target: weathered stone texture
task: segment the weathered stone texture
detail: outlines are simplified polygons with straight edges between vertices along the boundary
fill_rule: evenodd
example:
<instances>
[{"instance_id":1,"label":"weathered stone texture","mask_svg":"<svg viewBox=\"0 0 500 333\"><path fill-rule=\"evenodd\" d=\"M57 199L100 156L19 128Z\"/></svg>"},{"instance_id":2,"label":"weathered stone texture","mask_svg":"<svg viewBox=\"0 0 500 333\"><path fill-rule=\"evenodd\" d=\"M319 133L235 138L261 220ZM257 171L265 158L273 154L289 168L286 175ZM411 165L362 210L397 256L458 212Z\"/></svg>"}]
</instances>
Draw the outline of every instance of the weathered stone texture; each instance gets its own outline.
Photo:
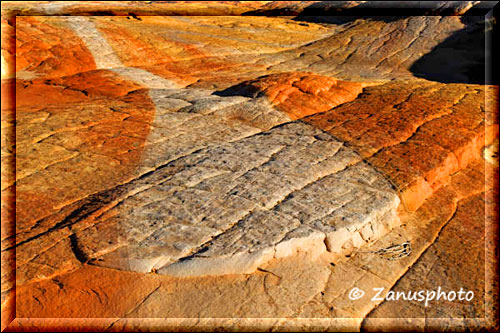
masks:
<instances>
[{"instance_id":1,"label":"weathered stone texture","mask_svg":"<svg viewBox=\"0 0 500 333\"><path fill-rule=\"evenodd\" d=\"M240 95L254 98L264 96L269 100L271 104L290 116L293 119L298 119L312 114L325 112L339 105L354 99L362 92L363 88L366 84L356 82L342 81L329 77L308 73L293 72L289 73L276 74L265 76L255 80L247 81L223 91L219 94L226 95Z\"/></svg>"},{"instance_id":2,"label":"weathered stone texture","mask_svg":"<svg viewBox=\"0 0 500 333\"><path fill-rule=\"evenodd\" d=\"M24 17L16 19L16 78L31 79L39 77L57 77L67 75L76 74L95 69L95 62L92 55L83 42L71 29L62 25L60 20L56 18L46 17Z\"/></svg>"},{"instance_id":3,"label":"weathered stone texture","mask_svg":"<svg viewBox=\"0 0 500 333\"><path fill-rule=\"evenodd\" d=\"M2 219L16 222L2 227L2 313L16 304L17 327L30 327L32 318L127 318L106 320L107 329L176 327L284 329L377 329L388 323L398 327L475 329L492 326L491 308L498 309L488 263L495 260L489 228L494 220L498 158L498 86L467 83L471 69L481 60L460 49L459 60L434 71L428 59L449 54L459 41L476 39L480 23L458 16L360 17L311 17L317 5L325 10L371 9L371 2L318 3L313 2L253 3L175 3L147 2L133 3L44 3L35 5L10 3L2 15ZM374 286L396 291L433 288L439 284L446 289L468 288L476 293L474 302L430 309L417 303L370 301ZM392 261L377 254L386 247L411 241L411 254ZM430 9L461 14L481 4L433 4ZM395 314L426 318L412 322L378 321ZM354 302L347 297L353 286L368 291L365 298ZM239 14L278 14L285 10L294 17L243 16ZM181 322L160 321L145 323L148 318L186 318ZM457 65L455 74L434 82L444 71ZM460 324L431 318L466 317ZM64 14L104 14L108 15L58 16ZM229 319L211 323L210 318Z\"/></svg>"},{"instance_id":4,"label":"weathered stone texture","mask_svg":"<svg viewBox=\"0 0 500 333\"><path fill-rule=\"evenodd\" d=\"M447 181L448 176L464 168L475 159L478 153L483 146L492 142L498 132L498 123L490 118L486 118L485 103L496 103L495 88L482 86L442 84L418 81L391 83L365 88L363 93L356 100L329 111L306 118L305 121L330 133L347 144L352 149L367 159L368 163L384 174L388 176L401 193L403 202L407 209L416 210L430 194Z\"/></svg>"}]
</instances>

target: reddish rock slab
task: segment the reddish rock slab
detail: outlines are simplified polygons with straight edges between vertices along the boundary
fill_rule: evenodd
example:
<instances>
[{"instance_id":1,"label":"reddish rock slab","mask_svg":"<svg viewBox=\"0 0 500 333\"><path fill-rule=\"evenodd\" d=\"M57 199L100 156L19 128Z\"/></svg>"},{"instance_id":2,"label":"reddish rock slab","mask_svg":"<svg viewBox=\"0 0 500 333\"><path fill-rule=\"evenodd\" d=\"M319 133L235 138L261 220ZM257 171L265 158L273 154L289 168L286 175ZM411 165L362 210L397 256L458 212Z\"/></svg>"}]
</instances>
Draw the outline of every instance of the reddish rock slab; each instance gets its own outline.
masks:
<instances>
[{"instance_id":1,"label":"reddish rock slab","mask_svg":"<svg viewBox=\"0 0 500 333\"><path fill-rule=\"evenodd\" d=\"M281 111L289 115L291 119L297 119L317 113L321 113L331 109L341 104L354 100L362 91L366 83L353 82L337 80L333 78L310 73L293 72L293 73L274 74L262 77L254 80L246 81L236 86L231 87L220 93L223 95L240 95L254 98L263 96L267 97L271 104L275 106Z\"/></svg>"},{"instance_id":2,"label":"reddish rock slab","mask_svg":"<svg viewBox=\"0 0 500 333\"><path fill-rule=\"evenodd\" d=\"M106 15L111 16L115 15L128 16L132 19L137 15L240 15L244 13L256 10L266 5L267 1L247 1L243 2L223 1L179 1L159 2L155 1L133 2L126 2L112 3L105 1L90 1L83 3L80 1L65 1L61 3L49 1L5 1L5 11L12 14L37 15L94 15L98 16ZM279 7L286 7L294 2L286 1L282 4L277 2ZM300 7L306 6L314 1L305 1Z\"/></svg>"},{"instance_id":3,"label":"reddish rock slab","mask_svg":"<svg viewBox=\"0 0 500 333\"><path fill-rule=\"evenodd\" d=\"M117 15L133 17L143 15L187 15L198 16L223 15L292 16L301 15L307 17L325 14L329 16L337 14L350 15L371 15L375 14L386 15L387 9L392 9L398 8L404 10L412 9L420 14L431 15L462 15L473 9L483 9L475 12L480 15L492 7L485 1L477 1L429 2L425 4L415 3L402 3L390 4L373 1L340 1L336 2L320 1L241 1L237 2L231 1L171 1L165 2L159 1L110 3L106 1L91 1L84 3L76 1L67 1L60 3L49 1L38 1L34 3L30 1L4 1L5 10L13 14L36 15L106 15Z\"/></svg>"},{"instance_id":4,"label":"reddish rock slab","mask_svg":"<svg viewBox=\"0 0 500 333\"><path fill-rule=\"evenodd\" d=\"M36 221L59 210L66 205L102 189L115 186L131 177L137 166L139 156L148 134L155 109L146 90L140 90L132 94L116 99L111 104L98 99L89 101L47 105L43 109L17 108L17 142L16 171L17 233L31 229ZM18 241L24 239L18 234Z\"/></svg>"},{"instance_id":5,"label":"reddish rock slab","mask_svg":"<svg viewBox=\"0 0 500 333\"><path fill-rule=\"evenodd\" d=\"M16 80L16 132L14 138L2 134L2 212L13 216L14 206L10 207L14 181L17 181L16 190L17 210L16 237L18 243L34 236L48 226L38 223L42 217L58 211L67 204L93 193L96 189L92 187L97 173L104 172L99 186L112 186L130 177L137 165L137 159L147 137L155 108L147 92L139 85L133 83L110 71L100 70L52 79ZM2 105L2 126L10 130L12 120L4 115L13 116L13 105ZM2 228L2 249L10 247L14 236L9 228ZM11 152L16 143L16 174L14 178L12 154ZM34 226L37 227L25 236L20 235ZM109 98L119 98L110 103ZM54 174L52 168L60 170Z\"/></svg>"},{"instance_id":6,"label":"reddish rock slab","mask_svg":"<svg viewBox=\"0 0 500 333\"><path fill-rule=\"evenodd\" d=\"M124 83L125 90L118 79L114 89L110 88L115 75L98 73L93 77L109 83L109 91L103 90L99 97L89 89L89 95L77 94L82 99L73 102L62 99L60 104L25 105L17 108L16 179L10 178L10 184L2 183L2 217L14 216L13 200L8 200L12 196L13 182L16 181L15 190L15 230L2 224L2 253L10 253L15 249L17 254L15 260L17 282L43 280L81 267L81 259L74 251L75 242L71 238L71 213L75 208L71 204L96 192L116 185L128 180L135 173L150 127L155 108L146 90L139 90L115 99L113 103L103 102L102 96L123 93L136 86ZM8 274L10 270L2 270L2 297L12 286L13 276ZM35 88L48 94L55 92L51 85L41 84ZM87 87L82 79L82 89ZM52 100L57 103L57 93ZM56 92L65 89L59 86ZM29 261L31 265L23 265Z\"/></svg>"},{"instance_id":7,"label":"reddish rock slab","mask_svg":"<svg viewBox=\"0 0 500 333\"><path fill-rule=\"evenodd\" d=\"M387 302L378 307L370 316L374 318L387 318L392 317L419 318L423 317L436 318L445 316L454 317L479 318L485 316L485 306L484 302L485 292L485 224L485 209L484 192L460 201L453 217L440 232L438 238L424 253L392 290L396 292L401 291L436 290L439 286L443 292L447 294L451 291L458 292L461 288L465 292L473 292L473 298L468 301L463 298L451 300L445 300L438 305L434 302L426 307L420 302L411 302L413 306L405 306L406 301L401 299ZM399 309L397 314L393 311Z\"/></svg>"},{"instance_id":8,"label":"reddish rock slab","mask_svg":"<svg viewBox=\"0 0 500 333\"><path fill-rule=\"evenodd\" d=\"M280 259L272 263L264 269L251 275L232 275L220 277L174 278L153 274L141 274L85 265L79 270L48 280L17 288L17 317L34 318L145 318L153 317L174 318L265 318L290 316L300 307L304 300L321 291L329 273L328 266L310 260L306 255L299 254L291 260Z\"/></svg>"},{"instance_id":9,"label":"reddish rock slab","mask_svg":"<svg viewBox=\"0 0 500 333\"><path fill-rule=\"evenodd\" d=\"M92 55L85 46L80 38L73 33L70 29L60 24L58 18L44 17L34 17L25 16L16 18L16 77L21 78L30 79L40 77L55 77L75 74L95 69L95 63Z\"/></svg>"},{"instance_id":10,"label":"reddish rock slab","mask_svg":"<svg viewBox=\"0 0 500 333\"><path fill-rule=\"evenodd\" d=\"M249 62L267 66L266 70L272 72L288 72L293 71L312 72L345 80L362 81L376 81L396 79L411 79L415 77L409 70L412 64L424 54L429 53L435 47L458 31L465 27L458 17L420 16L411 16L398 19L378 20L352 18L351 22L335 25L335 32L331 35L318 40L293 49L284 51Z\"/></svg>"},{"instance_id":11,"label":"reddish rock slab","mask_svg":"<svg viewBox=\"0 0 500 333\"><path fill-rule=\"evenodd\" d=\"M344 104L327 112L305 118L304 120L328 132L345 142L368 161L373 166L390 178L392 182L400 191L403 203L408 210L416 210L428 196L445 182L448 176L466 167L475 157L483 146L492 142L498 132L498 122L489 116L497 103L497 88L492 86L440 84L423 81L410 82L406 81L365 88L363 92L355 101Z\"/></svg>"},{"instance_id":12,"label":"reddish rock slab","mask_svg":"<svg viewBox=\"0 0 500 333\"><path fill-rule=\"evenodd\" d=\"M159 286L161 281L154 275L149 275L134 273L129 273L89 266L86 266L72 273L40 283L39 287L33 289L33 285L19 288L17 289L18 300L17 305L18 317L45 318L53 318L55 313L59 318L97 318L112 318L125 317L127 313ZM85 306L74 307L78 303ZM43 304L52 304L44 307Z\"/></svg>"},{"instance_id":13,"label":"reddish rock slab","mask_svg":"<svg viewBox=\"0 0 500 333\"><path fill-rule=\"evenodd\" d=\"M145 17L135 20L119 17L93 19L101 33L124 64L146 69L156 74L193 87L223 87L264 75L293 71L310 72L349 80L370 81L413 77L409 69L416 60L450 36L465 26L457 17L410 17L386 22L360 19L350 24L331 24L327 29L313 22L302 23L288 19L249 16L240 18L234 17L189 17L175 18ZM137 53L128 52L131 48L138 49ZM279 24L270 22L280 20ZM266 33L259 33L267 28Z\"/></svg>"},{"instance_id":14,"label":"reddish rock slab","mask_svg":"<svg viewBox=\"0 0 500 333\"><path fill-rule=\"evenodd\" d=\"M20 79L16 80L16 104L17 108L26 107L38 107L53 104L78 103L98 98L110 98L123 96L135 90L143 88L142 86L132 82L111 71L103 70L93 70L91 71L49 79L44 79L24 80ZM21 108L18 112L22 112Z\"/></svg>"},{"instance_id":15,"label":"reddish rock slab","mask_svg":"<svg viewBox=\"0 0 500 333\"><path fill-rule=\"evenodd\" d=\"M14 78L15 68L15 48L16 44L15 33L15 21L14 17L9 17L2 15L1 24L1 46L2 44L1 53L1 65L2 79ZM3 88L3 82L2 84L2 90Z\"/></svg>"},{"instance_id":16,"label":"reddish rock slab","mask_svg":"<svg viewBox=\"0 0 500 333\"><path fill-rule=\"evenodd\" d=\"M140 274L84 265L79 270L48 280L38 282L19 288L17 311L25 318L52 318L52 325L83 325L76 320L54 319L54 313L63 318L130 317L114 324L115 319L105 323L96 321L93 325L121 330L137 325L152 328L162 327L168 323L173 328L194 325L189 319L182 321L173 318L191 318L203 323L203 318L238 318L239 325L251 325L242 318L294 317L300 323L326 328L336 320L340 328L351 327L355 330L359 329L359 323L349 323L349 317L364 316L372 307L361 308L357 303L342 301L351 284L380 287L398 279L398 274L404 273L416 258L411 257L391 262L361 251L354 256L331 264L327 257L313 262L306 256L299 256L273 261L254 274L217 277L175 278L152 274ZM422 258L426 257L435 248L448 249L457 261L446 261L444 254L439 260L445 260L442 265L435 263L435 273L445 270L460 270L461 279L450 278L443 274L435 275L444 281L476 283L483 281L476 270L461 270L464 254L469 249L458 242L452 233L458 230L465 233L461 239L480 254L481 246L467 230L478 232L481 227L480 221L484 202L481 197L484 188L491 186L491 175L485 178L483 161L476 161L470 168L455 175L450 183L432 196L417 212L409 214L404 221L408 225L401 227L381 242L386 243L402 237L414 236L415 252L420 252L433 241L435 233L440 235ZM140 321L136 318L159 316L170 318L167 322ZM355 313L341 312L347 305L360 311ZM409 269L409 274L425 262L424 258ZM391 308L391 316L396 316L402 310ZM44 322L25 322L24 325L40 325ZM265 319L259 319L254 325L267 323ZM478 216L468 214L472 207ZM404 306L405 311L411 311L413 307ZM488 205L495 204L489 196ZM432 284L433 280L429 277L426 281ZM66 302L68 298L79 301ZM388 305L382 304L379 309L383 309ZM87 319L88 326L94 319ZM440 225L446 225L440 233ZM385 280L375 276L384 276Z\"/></svg>"},{"instance_id":17,"label":"reddish rock slab","mask_svg":"<svg viewBox=\"0 0 500 333\"><path fill-rule=\"evenodd\" d=\"M173 80L184 86L195 83L202 79L216 80L220 74L240 73L248 77L254 76L255 70L265 74L266 66L247 61L250 59L294 48L331 34L334 29L316 24L304 25L286 18L248 17L191 17L172 17L150 16L140 18L140 20L131 20L125 17L96 17L91 20L124 65L143 68L163 77ZM130 48L137 51L130 53Z\"/></svg>"},{"instance_id":18,"label":"reddish rock slab","mask_svg":"<svg viewBox=\"0 0 500 333\"><path fill-rule=\"evenodd\" d=\"M457 295L455 300L445 299L431 301L426 307L422 302L397 300L383 302L368 315L362 325L363 330L375 331L383 327L401 328L410 325L422 330L449 328L455 330L495 329L498 324L498 314L499 310L497 273L498 228L496 221L498 217L498 167L488 163L479 168L486 168L486 176L481 173L473 180L463 177L462 182L452 185L456 196L460 198L451 217L440 231L436 239L426 250L418 260L392 288L395 293L419 290L435 290L439 287L449 296L450 291L458 292L460 289L474 293L473 298L459 300ZM471 195L472 183L485 181L485 192Z\"/></svg>"}]
</instances>

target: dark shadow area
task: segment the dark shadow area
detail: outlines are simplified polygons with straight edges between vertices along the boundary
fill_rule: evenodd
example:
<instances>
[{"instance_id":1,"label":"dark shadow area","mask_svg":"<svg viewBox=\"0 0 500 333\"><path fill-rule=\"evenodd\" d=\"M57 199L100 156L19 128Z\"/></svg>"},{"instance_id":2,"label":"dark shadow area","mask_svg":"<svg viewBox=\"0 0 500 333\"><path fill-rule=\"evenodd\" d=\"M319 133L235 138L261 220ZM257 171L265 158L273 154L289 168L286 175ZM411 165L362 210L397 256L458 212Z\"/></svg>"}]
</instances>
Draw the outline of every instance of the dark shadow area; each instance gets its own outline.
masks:
<instances>
[{"instance_id":1,"label":"dark shadow area","mask_svg":"<svg viewBox=\"0 0 500 333\"><path fill-rule=\"evenodd\" d=\"M486 21L484 16L464 16L460 19L467 27L457 32L435 47L428 53L424 55L413 64L409 69L415 76L429 80L445 83L462 83L483 84L487 83L485 75L486 69L486 52L491 52L491 50L486 50L486 32L491 33L495 22L491 20Z\"/></svg>"},{"instance_id":2,"label":"dark shadow area","mask_svg":"<svg viewBox=\"0 0 500 333\"><path fill-rule=\"evenodd\" d=\"M498 84L498 78L494 72L495 63L494 59L498 59L495 42L497 36L496 29L497 7L496 2L481 2L469 8L462 2L441 2L437 1L421 2L408 1L404 2L371 1L353 5L348 2L319 2L306 7L293 19L297 21L332 24L347 24L359 19L381 21L388 23L413 16L447 16L454 15L459 16L465 28L455 33L415 62L409 69L415 76L429 80L446 83ZM486 37L490 41L486 50ZM487 67L487 59L492 59ZM487 69L489 74L485 74Z\"/></svg>"},{"instance_id":3,"label":"dark shadow area","mask_svg":"<svg viewBox=\"0 0 500 333\"><path fill-rule=\"evenodd\" d=\"M492 17L493 23L493 27L490 32L486 34L486 38L488 42L486 52L487 59L486 60L487 72L486 83L489 84L499 85L500 81L498 75L499 71L498 66L498 59L500 59L499 46L497 42L499 37L498 30L498 18L499 4L492 9L492 11L487 15Z\"/></svg>"},{"instance_id":4,"label":"dark shadow area","mask_svg":"<svg viewBox=\"0 0 500 333\"><path fill-rule=\"evenodd\" d=\"M274 8L265 8L243 13L242 16L295 16L293 20L314 23L343 24L351 22L361 18L377 20L382 20L386 22L390 22L415 13L409 4L399 4L396 2L383 2L376 3L370 2L359 4L354 4L350 1L323 1L304 7L298 5L286 6Z\"/></svg>"},{"instance_id":5,"label":"dark shadow area","mask_svg":"<svg viewBox=\"0 0 500 333\"><path fill-rule=\"evenodd\" d=\"M415 12L420 10L414 7L411 3L389 2L385 1L379 2L368 2L355 5L351 7L345 7L350 5L336 2L325 2L315 3L305 8L294 20L315 23L344 24L352 22L358 19L381 21L388 23L394 21L413 15L419 15Z\"/></svg>"},{"instance_id":6,"label":"dark shadow area","mask_svg":"<svg viewBox=\"0 0 500 333\"><path fill-rule=\"evenodd\" d=\"M222 90L216 91L212 94L215 95L224 97L233 96L240 96L252 98L256 98L260 96L263 92L252 86L247 83L247 80L236 85L227 88ZM265 77L264 75L260 77L256 79L259 79Z\"/></svg>"},{"instance_id":7,"label":"dark shadow area","mask_svg":"<svg viewBox=\"0 0 500 333\"><path fill-rule=\"evenodd\" d=\"M290 4L283 1L281 6L275 4L273 8L264 6L260 9L244 13L241 15L256 16L295 16L294 20L315 23L342 24L352 22L358 19L374 20L378 21L389 22L395 21L410 16L423 16L436 15L440 16L459 15L465 14L476 16L484 16L495 4L491 2L480 2L469 8L467 1L452 1L448 2L440 1L368 1L364 2L352 1L323 1L304 6L302 2Z\"/></svg>"}]
</instances>

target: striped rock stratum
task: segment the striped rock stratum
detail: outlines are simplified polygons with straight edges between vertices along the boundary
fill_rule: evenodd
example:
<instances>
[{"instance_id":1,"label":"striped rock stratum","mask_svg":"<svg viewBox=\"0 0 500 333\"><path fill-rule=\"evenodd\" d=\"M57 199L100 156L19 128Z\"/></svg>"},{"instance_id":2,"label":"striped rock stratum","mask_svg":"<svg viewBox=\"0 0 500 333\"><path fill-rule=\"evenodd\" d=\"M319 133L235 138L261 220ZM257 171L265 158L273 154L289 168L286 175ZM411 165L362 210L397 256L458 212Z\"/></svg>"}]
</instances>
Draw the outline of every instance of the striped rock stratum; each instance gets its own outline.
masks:
<instances>
[{"instance_id":1,"label":"striped rock stratum","mask_svg":"<svg viewBox=\"0 0 500 333\"><path fill-rule=\"evenodd\" d=\"M124 318L83 324L111 330L228 328L243 329L357 330L390 327L444 330L447 325L463 329L494 328L499 299L488 264L496 260L490 229L496 216L498 152L498 86L486 83L478 68L484 70L484 34L493 24L482 16L460 16L485 9L481 2L460 2L428 8L433 15L377 17L330 16L331 12L377 10L370 2L350 2L333 4L310 2L190 2L153 2L8 4L2 19L2 129L2 220L14 222L2 224L2 313L17 310L13 325L2 318L2 327L45 327L33 318ZM442 310L396 302L348 299L353 286L369 291L376 286L395 291L432 287L435 282L450 289L470 288L478 297ZM393 261L377 254L383 248L411 242L411 252ZM423 318L415 323L387 319L399 311L409 318Z\"/></svg>"}]
</instances>

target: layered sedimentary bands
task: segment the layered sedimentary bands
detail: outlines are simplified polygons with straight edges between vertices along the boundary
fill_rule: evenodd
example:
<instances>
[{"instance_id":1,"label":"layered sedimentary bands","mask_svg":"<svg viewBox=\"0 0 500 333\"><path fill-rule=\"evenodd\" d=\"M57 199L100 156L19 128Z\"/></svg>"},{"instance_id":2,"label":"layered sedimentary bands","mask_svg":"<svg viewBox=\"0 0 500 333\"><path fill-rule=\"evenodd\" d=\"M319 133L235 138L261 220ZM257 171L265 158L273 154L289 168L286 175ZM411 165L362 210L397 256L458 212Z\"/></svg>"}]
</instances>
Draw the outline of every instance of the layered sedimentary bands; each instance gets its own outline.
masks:
<instances>
[{"instance_id":1,"label":"layered sedimentary bands","mask_svg":"<svg viewBox=\"0 0 500 333\"><path fill-rule=\"evenodd\" d=\"M10 4L2 16L2 106L2 221L2 251L2 313L15 308L17 318L187 318L160 322L112 320L91 325L113 329L242 327L268 329L311 328L376 329L383 325L413 325L379 320L406 308L404 317L427 318L417 324L423 329L457 325L428 318L463 318L460 328L494 327L497 293L489 280L493 274L484 263L495 261L491 229L494 220L498 158L498 86L484 84L476 68L484 68L484 53L463 45L465 41L483 38L491 23L483 17L442 16L449 11L456 16L485 5L479 3L433 4L433 16L370 18L311 16L317 12L372 7L359 1L322 5L312 2L273 3L96 3L79 4L68 3ZM451 290L472 289L476 296L472 302L446 303L450 310L430 310L422 304L372 301L373 287L398 290L431 289L440 285ZM402 255L380 255L389 246L408 243L412 244ZM354 302L347 297L353 287L364 289L368 296ZM226 322L203 322L202 318L241 318ZM439 65L439 59L457 55L455 63ZM16 327L44 324L16 319ZM270 318L304 318L297 321ZM277 17L283 11L294 15ZM261 318L246 323L243 318Z\"/></svg>"}]
</instances>

